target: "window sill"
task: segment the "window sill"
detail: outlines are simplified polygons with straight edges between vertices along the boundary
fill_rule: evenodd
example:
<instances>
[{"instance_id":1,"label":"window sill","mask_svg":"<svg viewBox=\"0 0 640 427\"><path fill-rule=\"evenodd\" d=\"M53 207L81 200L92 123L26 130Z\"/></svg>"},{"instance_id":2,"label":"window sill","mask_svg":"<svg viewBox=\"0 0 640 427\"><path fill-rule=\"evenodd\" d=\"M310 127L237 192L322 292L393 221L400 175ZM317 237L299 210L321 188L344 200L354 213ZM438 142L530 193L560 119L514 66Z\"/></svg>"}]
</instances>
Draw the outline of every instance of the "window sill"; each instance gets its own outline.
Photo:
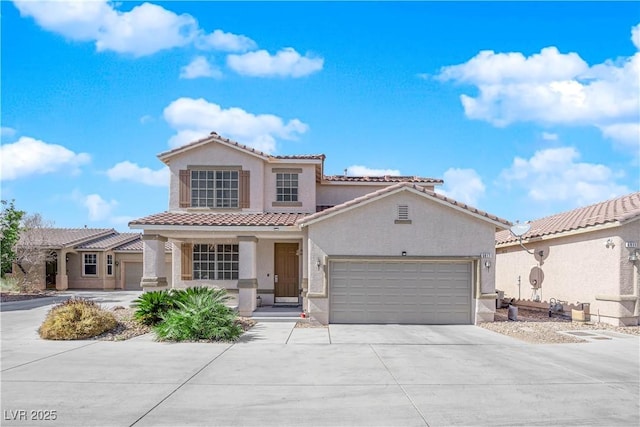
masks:
<instances>
[{"instance_id":1,"label":"window sill","mask_svg":"<svg viewBox=\"0 0 640 427\"><path fill-rule=\"evenodd\" d=\"M303 206L302 202L279 202L275 201L277 202L272 202L272 207L301 207Z\"/></svg>"}]
</instances>

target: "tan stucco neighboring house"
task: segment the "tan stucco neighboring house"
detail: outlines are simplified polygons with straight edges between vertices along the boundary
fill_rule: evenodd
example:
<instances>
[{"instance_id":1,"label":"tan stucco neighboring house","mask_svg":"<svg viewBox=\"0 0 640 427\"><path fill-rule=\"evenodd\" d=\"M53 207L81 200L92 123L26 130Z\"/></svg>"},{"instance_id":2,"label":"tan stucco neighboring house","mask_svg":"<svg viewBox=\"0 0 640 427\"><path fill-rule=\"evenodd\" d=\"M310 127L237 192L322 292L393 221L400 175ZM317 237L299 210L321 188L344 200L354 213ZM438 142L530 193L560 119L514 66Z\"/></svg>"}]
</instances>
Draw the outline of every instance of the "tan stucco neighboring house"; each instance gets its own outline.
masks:
<instances>
[{"instance_id":1,"label":"tan stucco neighboring house","mask_svg":"<svg viewBox=\"0 0 640 427\"><path fill-rule=\"evenodd\" d=\"M60 290L73 289L96 289L107 290L118 289L141 290L140 283L142 275L142 250L141 235L137 233L120 233L112 229L80 228L39 228L23 232L17 246L17 251L40 251L47 256L33 256L38 265L30 266L14 264L12 275L16 277L24 277L24 272L32 271L30 279L32 286L42 289L48 288ZM166 260L170 262L170 246L165 253Z\"/></svg>"},{"instance_id":2,"label":"tan stucco neighboring house","mask_svg":"<svg viewBox=\"0 0 640 427\"><path fill-rule=\"evenodd\" d=\"M509 226L507 221L437 194L434 188L443 182L434 178L385 176L377 177L329 176L324 174L325 155L276 156L267 154L222 137L213 132L207 137L158 155L170 170L169 210L132 221L129 227L143 231L144 260L142 285L146 291L169 287L208 286L225 288L238 295L238 309L241 315L251 315L258 305L298 304L308 316L322 323L370 323L469 324L492 320L495 310L494 233ZM172 246L171 272L165 267L162 254L166 241Z\"/></svg>"},{"instance_id":3,"label":"tan stucco neighboring house","mask_svg":"<svg viewBox=\"0 0 640 427\"><path fill-rule=\"evenodd\" d=\"M640 304L638 297L640 293L638 245L640 241L640 193L636 192L610 200L532 221L528 232L523 235L523 245L530 253L521 247L519 240L507 230L496 233L496 288L505 292L505 297L544 302L548 302L553 299L575 305L588 303L591 319L616 325L638 325Z\"/></svg>"}]
</instances>

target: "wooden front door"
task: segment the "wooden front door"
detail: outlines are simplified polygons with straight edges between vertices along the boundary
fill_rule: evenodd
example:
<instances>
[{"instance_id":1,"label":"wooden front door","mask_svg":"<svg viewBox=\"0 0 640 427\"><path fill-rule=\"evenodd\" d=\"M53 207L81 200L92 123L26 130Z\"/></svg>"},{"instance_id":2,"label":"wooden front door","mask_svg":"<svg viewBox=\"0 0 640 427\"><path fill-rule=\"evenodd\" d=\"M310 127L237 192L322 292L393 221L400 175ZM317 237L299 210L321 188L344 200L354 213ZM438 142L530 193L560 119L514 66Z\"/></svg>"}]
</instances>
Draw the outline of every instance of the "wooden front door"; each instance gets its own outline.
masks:
<instances>
[{"instance_id":1,"label":"wooden front door","mask_svg":"<svg viewBox=\"0 0 640 427\"><path fill-rule=\"evenodd\" d=\"M274 287L276 302L295 302L291 298L296 298L296 302L299 295L298 281L299 277L298 243L275 243L275 250Z\"/></svg>"}]
</instances>

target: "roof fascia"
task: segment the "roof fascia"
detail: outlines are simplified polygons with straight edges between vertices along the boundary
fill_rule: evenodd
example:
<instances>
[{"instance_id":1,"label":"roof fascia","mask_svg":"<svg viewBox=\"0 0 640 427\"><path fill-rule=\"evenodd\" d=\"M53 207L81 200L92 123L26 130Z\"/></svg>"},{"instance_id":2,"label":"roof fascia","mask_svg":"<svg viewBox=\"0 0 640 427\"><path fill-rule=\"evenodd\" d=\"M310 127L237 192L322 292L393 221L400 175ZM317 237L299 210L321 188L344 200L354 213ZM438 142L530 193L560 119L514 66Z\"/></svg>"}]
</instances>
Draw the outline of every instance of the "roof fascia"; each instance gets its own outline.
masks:
<instances>
[{"instance_id":1,"label":"roof fascia","mask_svg":"<svg viewBox=\"0 0 640 427\"><path fill-rule=\"evenodd\" d=\"M182 231L215 232L223 232L239 234L245 233L255 233L276 231L281 232L299 232L300 230L299 226L295 225L291 226L212 226L202 226L190 225L186 226L176 225L152 225L134 224L129 226L130 228L143 230L145 232L156 232L169 231L178 232Z\"/></svg>"}]
</instances>

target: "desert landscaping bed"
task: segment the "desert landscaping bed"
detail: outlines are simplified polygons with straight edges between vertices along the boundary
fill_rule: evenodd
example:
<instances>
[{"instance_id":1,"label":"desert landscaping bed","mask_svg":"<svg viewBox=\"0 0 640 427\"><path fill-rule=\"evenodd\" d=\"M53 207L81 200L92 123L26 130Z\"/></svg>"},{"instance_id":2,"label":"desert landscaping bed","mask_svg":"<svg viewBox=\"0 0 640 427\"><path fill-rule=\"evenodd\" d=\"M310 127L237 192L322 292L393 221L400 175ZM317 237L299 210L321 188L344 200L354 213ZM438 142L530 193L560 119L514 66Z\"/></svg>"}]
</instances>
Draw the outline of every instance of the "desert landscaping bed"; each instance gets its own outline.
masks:
<instances>
[{"instance_id":1,"label":"desert landscaping bed","mask_svg":"<svg viewBox=\"0 0 640 427\"><path fill-rule=\"evenodd\" d=\"M632 335L640 335L640 326L618 327L603 323L592 322L581 323L558 317L549 317L548 312L519 308L516 321L508 320L507 309L496 309L495 322L479 324L483 328L531 343L543 344L548 343L576 343L589 341L578 337L560 333L566 331L590 331L601 330Z\"/></svg>"}]
</instances>

